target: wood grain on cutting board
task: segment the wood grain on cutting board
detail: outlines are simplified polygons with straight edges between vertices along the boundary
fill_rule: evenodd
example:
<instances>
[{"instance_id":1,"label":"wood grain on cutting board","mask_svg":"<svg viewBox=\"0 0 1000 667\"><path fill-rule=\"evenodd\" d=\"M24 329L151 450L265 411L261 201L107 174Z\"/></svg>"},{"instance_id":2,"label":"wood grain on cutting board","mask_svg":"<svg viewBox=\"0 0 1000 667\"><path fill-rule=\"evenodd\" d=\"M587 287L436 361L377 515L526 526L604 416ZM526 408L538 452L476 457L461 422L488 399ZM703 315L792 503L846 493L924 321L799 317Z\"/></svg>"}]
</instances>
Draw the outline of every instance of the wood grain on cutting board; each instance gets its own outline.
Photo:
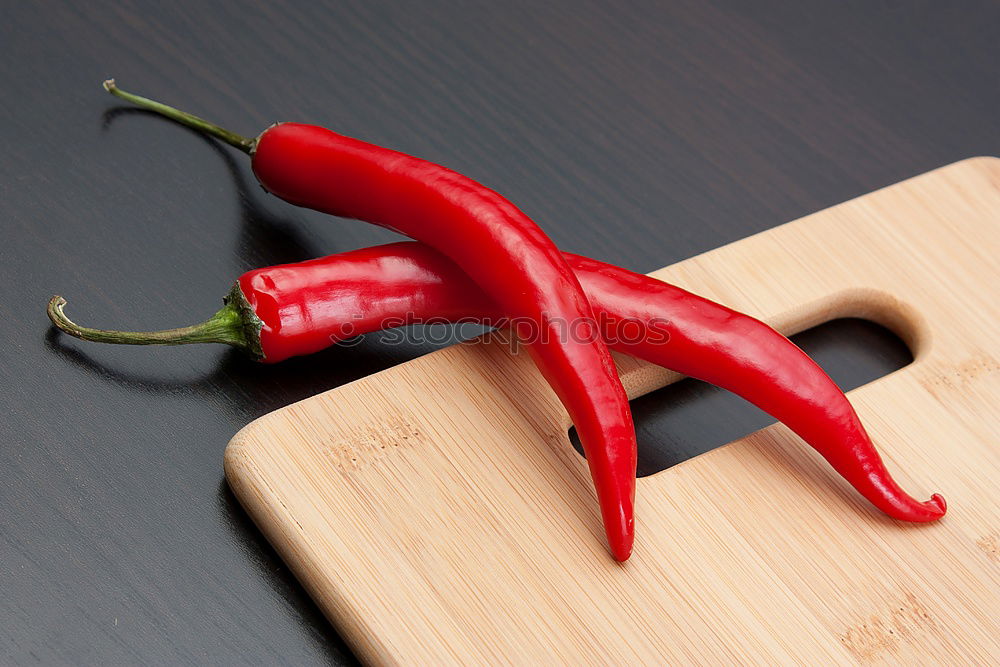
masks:
<instances>
[{"instance_id":1,"label":"wood grain on cutting board","mask_svg":"<svg viewBox=\"0 0 1000 667\"><path fill-rule=\"evenodd\" d=\"M901 486L920 499L941 491L950 511L939 524L915 525L891 521L869 506L796 436L778 424L638 482L635 555L622 566L608 557L586 463L567 442L568 416L528 359L494 343L453 346L282 409L253 422L234 437L226 452L226 476L243 505L361 658L375 662L538 663L799 662L828 663L996 662L1000 657L1000 530L997 480L1000 476L1000 363L997 358L1000 227L1000 159L978 157L940 169L657 271L652 275L761 318L788 334L843 315L866 317L895 329L914 350L914 363L849 394ZM630 396L646 393L678 377L630 357L616 357Z\"/></svg>"}]
</instances>

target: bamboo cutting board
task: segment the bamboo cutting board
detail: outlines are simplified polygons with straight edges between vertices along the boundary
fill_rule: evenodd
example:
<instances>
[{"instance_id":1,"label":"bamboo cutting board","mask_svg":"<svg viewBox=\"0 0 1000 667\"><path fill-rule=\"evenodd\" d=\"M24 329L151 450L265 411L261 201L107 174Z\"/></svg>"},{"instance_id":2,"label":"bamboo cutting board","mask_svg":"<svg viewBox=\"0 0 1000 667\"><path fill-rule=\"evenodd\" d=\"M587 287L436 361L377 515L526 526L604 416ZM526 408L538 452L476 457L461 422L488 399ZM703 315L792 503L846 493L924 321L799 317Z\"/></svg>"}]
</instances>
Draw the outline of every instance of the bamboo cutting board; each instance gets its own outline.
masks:
<instances>
[{"instance_id":1,"label":"bamboo cutting board","mask_svg":"<svg viewBox=\"0 0 1000 667\"><path fill-rule=\"evenodd\" d=\"M859 316L879 322L898 332L914 351L915 363L849 394L889 465L903 487L922 499L939 490L949 501L949 513L941 523L917 526L890 521L868 505L787 429L778 424L638 482L635 555L624 565L615 564L605 551L600 519L585 462L568 443L569 418L525 354L510 355L500 344L456 345L276 411L253 422L232 439L225 456L226 476L243 505L358 655L366 661L405 664L864 663L997 663L1000 659L1000 529L997 481L1000 476L1000 364L996 357L1000 237L1000 159L978 158L951 165L657 271L655 276L764 319L788 335L839 316ZM675 380L677 376L628 358L616 357L625 385L633 397Z\"/></svg>"}]
</instances>

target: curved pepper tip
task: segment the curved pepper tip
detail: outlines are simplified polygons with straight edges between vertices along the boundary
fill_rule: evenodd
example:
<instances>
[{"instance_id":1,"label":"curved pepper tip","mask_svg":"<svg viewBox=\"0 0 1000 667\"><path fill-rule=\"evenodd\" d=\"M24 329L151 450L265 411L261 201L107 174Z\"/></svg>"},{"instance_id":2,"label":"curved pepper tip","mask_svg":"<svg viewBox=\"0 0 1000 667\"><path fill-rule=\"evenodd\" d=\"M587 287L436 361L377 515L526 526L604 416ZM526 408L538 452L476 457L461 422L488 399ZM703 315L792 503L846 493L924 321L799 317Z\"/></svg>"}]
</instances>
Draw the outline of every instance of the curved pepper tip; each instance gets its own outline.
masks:
<instances>
[{"instance_id":1,"label":"curved pepper tip","mask_svg":"<svg viewBox=\"0 0 1000 667\"><path fill-rule=\"evenodd\" d=\"M930 499L919 504L919 509L904 519L906 520L919 523L925 523L937 521L944 516L947 510L947 503L942 495L935 493Z\"/></svg>"}]
</instances>

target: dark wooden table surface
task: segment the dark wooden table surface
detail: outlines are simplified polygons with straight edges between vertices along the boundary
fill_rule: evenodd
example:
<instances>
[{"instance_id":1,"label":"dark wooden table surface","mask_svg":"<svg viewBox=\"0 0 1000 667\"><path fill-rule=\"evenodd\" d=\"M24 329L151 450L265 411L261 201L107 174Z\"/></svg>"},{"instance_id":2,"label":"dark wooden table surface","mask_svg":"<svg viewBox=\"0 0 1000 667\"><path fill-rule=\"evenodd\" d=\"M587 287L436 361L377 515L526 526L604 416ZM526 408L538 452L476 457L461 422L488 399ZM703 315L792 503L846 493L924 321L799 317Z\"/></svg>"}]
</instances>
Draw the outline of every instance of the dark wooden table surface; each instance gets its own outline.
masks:
<instances>
[{"instance_id":1,"label":"dark wooden table surface","mask_svg":"<svg viewBox=\"0 0 1000 667\"><path fill-rule=\"evenodd\" d=\"M275 367L261 367L218 347L112 348L71 340L50 330L42 308L53 292L69 298L69 315L97 327L156 328L190 323L214 312L231 281L246 269L393 240L389 232L296 209L264 194L252 180L244 157L162 119L122 107L99 88L106 77L252 134L278 119L314 122L449 165L501 191L539 221L561 247L646 272L957 159L1000 151L1000 5L996 2L725 2L614 3L532 2L319 3L85 2L8 3L0 27L0 205L2 280L0 304L0 369L0 663L349 663L353 656L235 502L222 477L221 452L236 429L268 411L429 351L434 344L385 345L374 339ZM656 471L768 423L768 418L718 392L688 381L636 402L644 473ZM855 386L907 362L907 350L885 331L856 320L823 327L797 338L846 386Z\"/></svg>"}]
</instances>

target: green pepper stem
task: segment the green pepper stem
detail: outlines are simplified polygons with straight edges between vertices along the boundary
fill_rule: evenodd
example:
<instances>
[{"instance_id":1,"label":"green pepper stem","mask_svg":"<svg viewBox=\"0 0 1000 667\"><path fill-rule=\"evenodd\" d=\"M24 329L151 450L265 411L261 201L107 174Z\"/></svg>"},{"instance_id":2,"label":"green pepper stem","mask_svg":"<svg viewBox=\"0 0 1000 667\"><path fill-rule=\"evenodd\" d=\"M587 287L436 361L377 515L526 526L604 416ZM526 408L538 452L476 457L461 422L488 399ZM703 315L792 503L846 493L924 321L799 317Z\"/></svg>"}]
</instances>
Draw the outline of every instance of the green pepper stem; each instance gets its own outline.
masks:
<instances>
[{"instance_id":1,"label":"green pepper stem","mask_svg":"<svg viewBox=\"0 0 1000 667\"><path fill-rule=\"evenodd\" d=\"M237 295L238 283L226 299L223 307L209 319L201 323L190 326L157 331L139 332L98 329L80 326L68 318L64 312L67 301L62 296L53 296L48 303L47 313L53 324L63 332L80 339L100 343L138 345L180 345L198 343L222 343L241 349L259 359L263 358L259 340L260 320L253 314L241 292Z\"/></svg>"},{"instance_id":2,"label":"green pepper stem","mask_svg":"<svg viewBox=\"0 0 1000 667\"><path fill-rule=\"evenodd\" d=\"M257 140L244 137L194 115L145 97L126 92L116 86L114 79L109 79L103 82L103 87L110 93L140 107L160 114L184 125L217 138L234 147L248 154L252 154Z\"/></svg>"}]
</instances>

